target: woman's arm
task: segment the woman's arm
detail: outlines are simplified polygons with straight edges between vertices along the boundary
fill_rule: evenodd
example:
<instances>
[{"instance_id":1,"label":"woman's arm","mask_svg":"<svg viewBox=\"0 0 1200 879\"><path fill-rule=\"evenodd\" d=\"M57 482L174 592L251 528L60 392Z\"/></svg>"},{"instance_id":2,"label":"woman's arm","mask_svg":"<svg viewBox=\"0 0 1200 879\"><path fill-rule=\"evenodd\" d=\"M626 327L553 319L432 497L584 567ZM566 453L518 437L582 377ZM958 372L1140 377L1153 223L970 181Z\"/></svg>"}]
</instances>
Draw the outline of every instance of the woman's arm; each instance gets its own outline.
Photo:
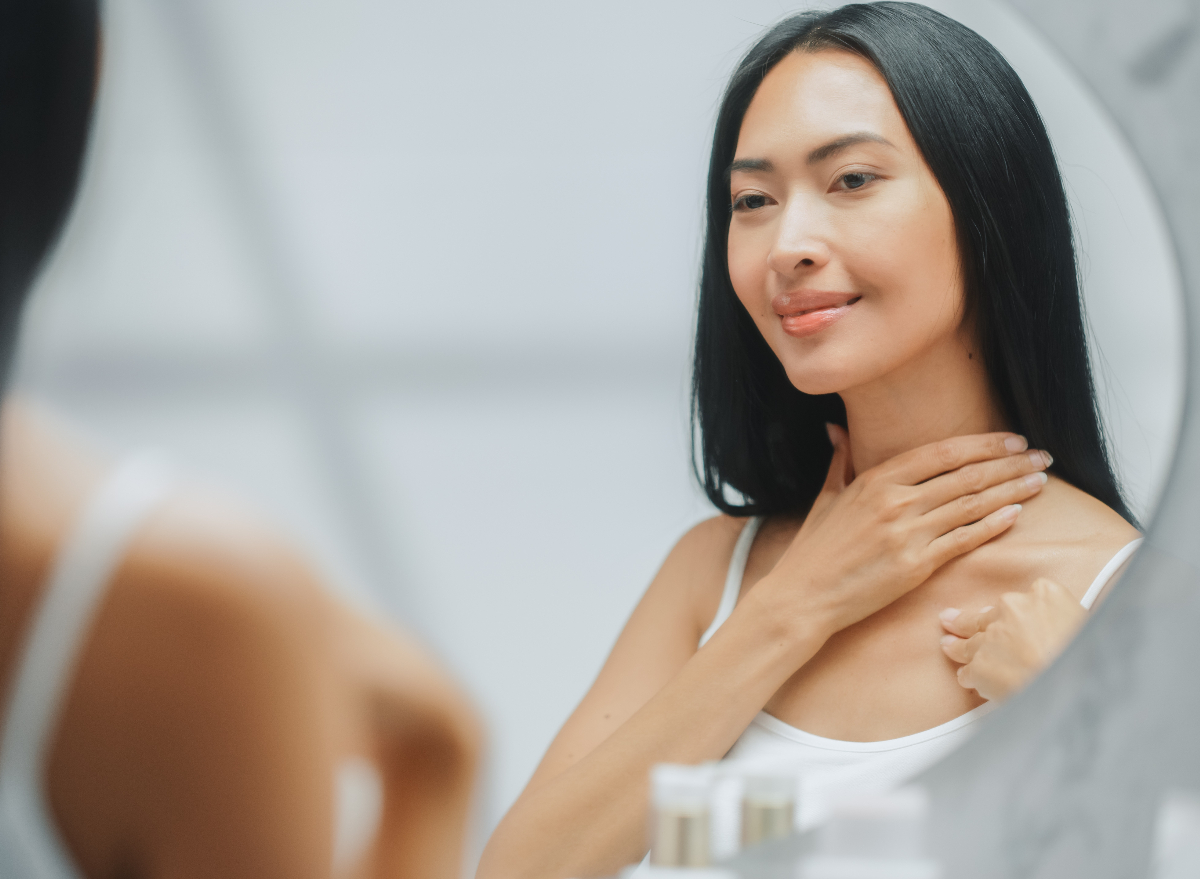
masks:
<instances>
[{"instance_id":1,"label":"woman's arm","mask_svg":"<svg viewBox=\"0 0 1200 879\"><path fill-rule=\"evenodd\" d=\"M48 763L50 801L70 849L86 877L135 874L153 879L289 876L327 879L332 855L333 774L339 742L339 718L330 710L340 688L330 660L330 634L311 575L276 536L226 503L187 494L175 497L148 521L133 542L102 603L85 646Z\"/></svg>"},{"instance_id":2,"label":"woman's arm","mask_svg":"<svg viewBox=\"0 0 1200 879\"><path fill-rule=\"evenodd\" d=\"M50 801L72 853L86 876L138 875L149 879L331 877L335 821L334 774L348 756L364 756L380 769L385 785L379 836L352 875L407 876L453 879L461 875L462 845L480 737L473 713L457 689L423 652L344 608L323 590L307 564L275 534L225 501L189 495L173 499L140 532L111 586L88 639L49 762Z\"/></svg>"},{"instance_id":3,"label":"woman's arm","mask_svg":"<svg viewBox=\"0 0 1200 879\"><path fill-rule=\"evenodd\" d=\"M646 793L649 767L658 762L698 762L722 756L778 686L824 639L817 630L802 640L783 630L751 592L704 648L696 651L697 630L685 601L690 585L683 577L705 553L702 543L716 536L722 523L709 521L692 532L676 547L635 611L591 690L556 737L527 787L497 829L484 852L478 874L480 878L605 875L641 858L645 851Z\"/></svg>"},{"instance_id":4,"label":"woman's arm","mask_svg":"<svg viewBox=\"0 0 1200 879\"><path fill-rule=\"evenodd\" d=\"M483 736L477 716L460 689L417 643L330 601L330 616L336 618L337 668L351 685L346 713L366 722L374 745L368 744L368 756L380 769L385 787L384 809L368 875L378 877L419 877L433 879L460 879L466 832Z\"/></svg>"},{"instance_id":5,"label":"woman's arm","mask_svg":"<svg viewBox=\"0 0 1200 879\"><path fill-rule=\"evenodd\" d=\"M996 434L937 443L899 457L846 484L849 455L844 433L834 432L836 450L825 487L796 538L774 570L743 597L731 617L702 649L696 650L695 603L687 604L698 558L716 564L704 551L704 531L693 532L677 547L635 611L591 691L559 734L528 786L496 830L481 859L479 879L548 879L609 874L641 857L645 850L647 771L656 762L693 763L722 757L773 693L837 631L875 612L919 584L942 564L1008 528L1017 515L1011 504L1035 494L1041 483L1023 476L1045 468L1043 456L1021 454L1003 444L1012 435ZM724 542L718 571L728 564L730 541Z\"/></svg>"}]
</instances>

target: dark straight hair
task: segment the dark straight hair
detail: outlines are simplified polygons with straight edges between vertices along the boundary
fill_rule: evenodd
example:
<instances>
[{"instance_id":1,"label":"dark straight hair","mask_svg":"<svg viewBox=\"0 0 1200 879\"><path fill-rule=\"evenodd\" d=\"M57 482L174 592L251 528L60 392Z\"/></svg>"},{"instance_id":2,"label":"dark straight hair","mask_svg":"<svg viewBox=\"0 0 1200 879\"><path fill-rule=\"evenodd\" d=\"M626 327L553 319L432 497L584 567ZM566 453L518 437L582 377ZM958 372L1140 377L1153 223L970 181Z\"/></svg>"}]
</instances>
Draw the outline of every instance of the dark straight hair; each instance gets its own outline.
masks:
<instances>
[{"instance_id":1,"label":"dark straight hair","mask_svg":"<svg viewBox=\"0 0 1200 879\"><path fill-rule=\"evenodd\" d=\"M73 202L88 137L97 71L98 47L98 13L96 0L0 0L0 389L6 385L22 309L32 283L58 235Z\"/></svg>"},{"instance_id":2,"label":"dark straight hair","mask_svg":"<svg viewBox=\"0 0 1200 879\"><path fill-rule=\"evenodd\" d=\"M718 112L708 176L707 209L693 375L694 463L707 496L720 510L736 515L805 514L821 488L832 454L824 422L846 423L844 405L838 395L807 395L794 387L732 288L726 253L731 212L727 173L735 153L742 120L762 80L789 53L833 48L852 52L872 63L887 83L911 135L948 200L955 222L968 319L974 320L990 382L1011 428L1054 455L1052 472L1134 522L1114 476L1099 415L1089 363L1069 208L1049 136L1032 100L1016 73L990 43L962 24L916 3L879 2L795 15L772 27L748 52L734 71Z\"/></svg>"}]
</instances>

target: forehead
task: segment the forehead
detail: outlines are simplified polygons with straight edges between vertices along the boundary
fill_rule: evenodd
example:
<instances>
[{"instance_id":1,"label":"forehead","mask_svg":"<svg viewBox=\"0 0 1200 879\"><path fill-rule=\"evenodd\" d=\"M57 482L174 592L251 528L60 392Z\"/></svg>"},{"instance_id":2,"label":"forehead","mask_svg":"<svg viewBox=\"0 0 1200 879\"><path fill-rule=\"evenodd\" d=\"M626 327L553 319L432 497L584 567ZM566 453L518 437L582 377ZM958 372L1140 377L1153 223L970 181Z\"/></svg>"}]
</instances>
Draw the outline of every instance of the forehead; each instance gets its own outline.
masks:
<instances>
[{"instance_id":1,"label":"forehead","mask_svg":"<svg viewBox=\"0 0 1200 879\"><path fill-rule=\"evenodd\" d=\"M838 49L825 49L815 52L793 52L777 64L764 79L747 110L739 134L737 155L764 155L784 145L801 150L824 143L848 132L867 131L877 133L902 148L912 140L886 83L873 65L858 55Z\"/></svg>"}]
</instances>

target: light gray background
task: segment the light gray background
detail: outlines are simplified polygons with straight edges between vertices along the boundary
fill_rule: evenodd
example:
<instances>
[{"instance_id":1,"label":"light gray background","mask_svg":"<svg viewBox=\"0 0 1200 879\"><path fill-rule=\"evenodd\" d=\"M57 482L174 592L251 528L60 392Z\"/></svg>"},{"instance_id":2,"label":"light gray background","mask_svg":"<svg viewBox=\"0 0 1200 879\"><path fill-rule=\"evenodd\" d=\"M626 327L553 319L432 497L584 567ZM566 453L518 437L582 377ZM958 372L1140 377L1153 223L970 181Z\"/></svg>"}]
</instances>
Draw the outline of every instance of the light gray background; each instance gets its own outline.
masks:
<instances>
[{"instance_id":1,"label":"light gray background","mask_svg":"<svg viewBox=\"0 0 1200 879\"><path fill-rule=\"evenodd\" d=\"M554 732L589 684L627 614L677 535L709 512L689 475L686 391L703 183L712 118L725 76L762 28L798 6L779 2L411 4L341 0L274 1L108 0L104 73L93 156L78 210L30 311L18 380L109 448L164 445L197 474L232 485L293 533L340 591L419 630L462 678L483 710L492 740L478 832L485 834L519 791ZM933 3L980 30L1009 55L1047 117L1075 208L1104 404L1136 510L1146 512L1161 488L1182 396L1182 324L1169 248L1146 185L1115 129L1065 66L1020 21L988 2Z\"/></svg>"}]
</instances>

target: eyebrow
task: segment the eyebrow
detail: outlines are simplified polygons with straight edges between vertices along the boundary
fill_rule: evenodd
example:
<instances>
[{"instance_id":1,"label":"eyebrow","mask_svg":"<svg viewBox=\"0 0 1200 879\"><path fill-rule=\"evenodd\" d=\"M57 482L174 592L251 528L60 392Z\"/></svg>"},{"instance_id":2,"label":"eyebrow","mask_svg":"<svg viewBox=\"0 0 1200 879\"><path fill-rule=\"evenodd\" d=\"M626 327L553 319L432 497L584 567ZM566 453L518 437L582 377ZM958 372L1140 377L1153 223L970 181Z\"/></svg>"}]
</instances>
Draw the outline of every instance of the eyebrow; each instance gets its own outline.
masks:
<instances>
[{"instance_id":1,"label":"eyebrow","mask_svg":"<svg viewBox=\"0 0 1200 879\"><path fill-rule=\"evenodd\" d=\"M870 132L862 131L848 134L827 143L815 149L809 153L806 162L811 165L823 161L852 146L866 142L882 144L895 149L892 143L880 135Z\"/></svg>"},{"instance_id":2,"label":"eyebrow","mask_svg":"<svg viewBox=\"0 0 1200 879\"><path fill-rule=\"evenodd\" d=\"M853 146L863 143L877 143L896 149L893 144L880 135L870 132L863 131L847 134L814 149L807 155L806 164L812 165L824 161ZM752 171L770 173L776 169L773 163L766 159L749 158L732 161L726 173L727 181L735 171Z\"/></svg>"}]
</instances>

